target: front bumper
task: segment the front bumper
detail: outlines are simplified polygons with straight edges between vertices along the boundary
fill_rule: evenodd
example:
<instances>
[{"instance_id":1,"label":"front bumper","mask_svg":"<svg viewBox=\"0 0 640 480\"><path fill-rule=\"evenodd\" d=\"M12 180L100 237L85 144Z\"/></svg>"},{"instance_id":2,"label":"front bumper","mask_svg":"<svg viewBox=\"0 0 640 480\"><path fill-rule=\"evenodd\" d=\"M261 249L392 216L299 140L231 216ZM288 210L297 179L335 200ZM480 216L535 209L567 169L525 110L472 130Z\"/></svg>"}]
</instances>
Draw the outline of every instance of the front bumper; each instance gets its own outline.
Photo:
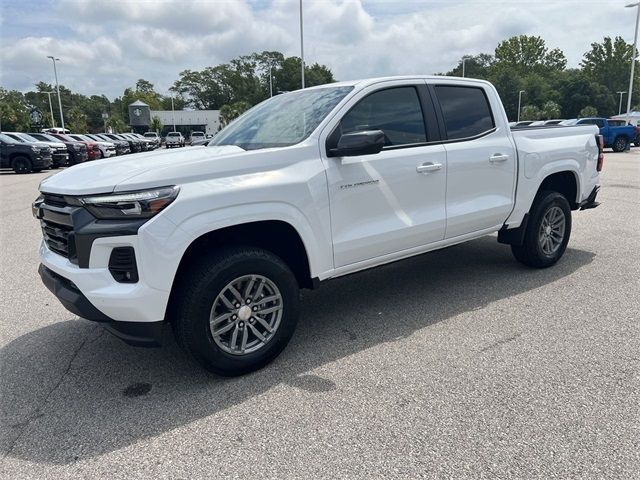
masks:
<instances>
[{"instance_id":1,"label":"front bumper","mask_svg":"<svg viewBox=\"0 0 640 480\"><path fill-rule=\"evenodd\" d=\"M148 347L158 346L162 345L166 331L166 322L162 321L150 322L132 322L114 321L95 307L73 282L49 269L41 263L38 270L44 284L59 300L65 308L75 315L85 319L102 323L107 330L130 345Z\"/></svg>"},{"instance_id":2,"label":"front bumper","mask_svg":"<svg viewBox=\"0 0 640 480\"><path fill-rule=\"evenodd\" d=\"M32 162L32 164L33 168L38 169L45 169L51 166L52 164L52 156L50 155L34 155Z\"/></svg>"}]
</instances>

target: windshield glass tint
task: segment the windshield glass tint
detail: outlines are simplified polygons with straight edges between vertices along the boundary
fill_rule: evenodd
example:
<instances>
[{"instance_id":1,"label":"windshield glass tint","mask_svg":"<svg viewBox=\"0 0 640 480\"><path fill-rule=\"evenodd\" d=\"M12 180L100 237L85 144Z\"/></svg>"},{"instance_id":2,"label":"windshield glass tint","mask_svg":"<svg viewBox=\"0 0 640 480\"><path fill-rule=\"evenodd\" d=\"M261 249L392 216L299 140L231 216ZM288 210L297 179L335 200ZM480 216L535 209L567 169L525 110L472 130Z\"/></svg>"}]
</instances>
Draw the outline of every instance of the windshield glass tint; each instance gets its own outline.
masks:
<instances>
[{"instance_id":1,"label":"windshield glass tint","mask_svg":"<svg viewBox=\"0 0 640 480\"><path fill-rule=\"evenodd\" d=\"M4 142L5 143L12 144L19 143L19 142L5 134L0 134L0 141Z\"/></svg>"},{"instance_id":2,"label":"windshield glass tint","mask_svg":"<svg viewBox=\"0 0 640 480\"><path fill-rule=\"evenodd\" d=\"M258 105L224 129L210 142L208 146L227 145L234 145L247 150L266 148L290 146L301 142L311 134L331 110L354 88L346 85L346 87L330 87L299 91L276 96Z\"/></svg>"}]
</instances>

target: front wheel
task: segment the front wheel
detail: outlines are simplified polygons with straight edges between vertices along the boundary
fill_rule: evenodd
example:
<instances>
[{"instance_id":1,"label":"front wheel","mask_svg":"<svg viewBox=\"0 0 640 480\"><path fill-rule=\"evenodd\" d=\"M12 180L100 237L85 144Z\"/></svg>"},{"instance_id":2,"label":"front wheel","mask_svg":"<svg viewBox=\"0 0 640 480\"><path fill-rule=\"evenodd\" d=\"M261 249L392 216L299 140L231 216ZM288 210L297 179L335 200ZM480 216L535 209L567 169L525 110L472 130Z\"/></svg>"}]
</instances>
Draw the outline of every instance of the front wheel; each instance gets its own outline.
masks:
<instances>
[{"instance_id":1,"label":"front wheel","mask_svg":"<svg viewBox=\"0 0 640 480\"><path fill-rule=\"evenodd\" d=\"M511 246L515 259L528 266L538 268L544 268L552 266L562 257L569 241L571 230L571 211L568 201L562 194L552 191L543 191L538 194L531 209L523 244Z\"/></svg>"},{"instance_id":2,"label":"front wheel","mask_svg":"<svg viewBox=\"0 0 640 480\"><path fill-rule=\"evenodd\" d=\"M275 358L286 346L294 332L299 312L299 290L295 276L281 259L268 251L251 247L235 247L222 250L202 259L184 275L171 308L171 320L178 343L199 363L211 372L225 376L237 376L262 368Z\"/></svg>"},{"instance_id":3,"label":"front wheel","mask_svg":"<svg viewBox=\"0 0 640 480\"><path fill-rule=\"evenodd\" d=\"M11 163L12 168L16 174L24 174L32 172L32 163L30 159L26 157L22 156L18 156L13 159Z\"/></svg>"}]
</instances>

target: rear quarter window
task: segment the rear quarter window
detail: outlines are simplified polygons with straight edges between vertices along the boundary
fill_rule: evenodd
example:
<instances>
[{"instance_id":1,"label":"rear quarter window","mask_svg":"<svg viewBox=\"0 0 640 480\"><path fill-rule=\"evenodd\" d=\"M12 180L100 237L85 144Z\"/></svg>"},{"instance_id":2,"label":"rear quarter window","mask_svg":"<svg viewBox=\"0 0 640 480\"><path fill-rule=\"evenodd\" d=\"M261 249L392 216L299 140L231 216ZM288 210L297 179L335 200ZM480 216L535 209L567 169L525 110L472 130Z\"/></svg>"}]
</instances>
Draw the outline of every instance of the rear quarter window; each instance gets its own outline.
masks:
<instances>
[{"instance_id":1,"label":"rear quarter window","mask_svg":"<svg viewBox=\"0 0 640 480\"><path fill-rule=\"evenodd\" d=\"M440 105L444 119L448 140L461 139L478 136L491 130L496 127L488 100L483 89L478 87L473 87L446 85L439 85L434 87Z\"/></svg>"}]
</instances>

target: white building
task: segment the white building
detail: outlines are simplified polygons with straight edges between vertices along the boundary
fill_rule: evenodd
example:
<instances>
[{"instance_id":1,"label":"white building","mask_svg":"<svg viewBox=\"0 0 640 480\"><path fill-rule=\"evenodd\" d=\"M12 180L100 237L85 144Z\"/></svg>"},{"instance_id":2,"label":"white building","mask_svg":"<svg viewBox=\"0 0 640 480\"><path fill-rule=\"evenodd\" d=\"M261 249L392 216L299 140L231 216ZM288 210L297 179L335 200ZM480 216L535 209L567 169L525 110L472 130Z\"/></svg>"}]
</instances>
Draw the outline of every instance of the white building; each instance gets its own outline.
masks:
<instances>
[{"instance_id":1,"label":"white building","mask_svg":"<svg viewBox=\"0 0 640 480\"><path fill-rule=\"evenodd\" d=\"M175 110L177 111L165 110L155 111L151 110L150 115L151 119L157 116L165 127L169 127L173 130L174 121L177 132L180 131L185 135L185 129L192 131L203 131L207 134L214 134L218 132L219 128L219 110L195 110L191 111L185 110Z\"/></svg>"},{"instance_id":2,"label":"white building","mask_svg":"<svg viewBox=\"0 0 640 480\"><path fill-rule=\"evenodd\" d=\"M189 137L192 131L203 131L207 134L213 135L218 132L220 124L219 121L219 110L167 110L151 111L149 105L139 100L128 106L129 112L129 124L137 133L143 133L147 131L151 122L154 117L158 117L163 125L162 133L163 137L169 131L173 131L175 126L175 130L181 132L184 136Z\"/></svg>"}]
</instances>

